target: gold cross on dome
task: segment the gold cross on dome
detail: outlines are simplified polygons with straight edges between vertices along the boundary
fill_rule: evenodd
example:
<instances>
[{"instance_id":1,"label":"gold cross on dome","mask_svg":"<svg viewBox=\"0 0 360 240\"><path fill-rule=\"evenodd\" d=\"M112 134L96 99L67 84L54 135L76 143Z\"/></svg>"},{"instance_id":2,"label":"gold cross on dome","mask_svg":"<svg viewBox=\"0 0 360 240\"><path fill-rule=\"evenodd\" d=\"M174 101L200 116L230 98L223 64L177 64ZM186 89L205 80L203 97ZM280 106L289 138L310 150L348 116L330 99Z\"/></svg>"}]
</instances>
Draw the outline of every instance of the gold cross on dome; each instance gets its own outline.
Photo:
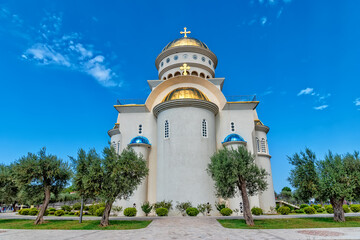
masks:
<instances>
[{"instance_id":1,"label":"gold cross on dome","mask_svg":"<svg viewBox=\"0 0 360 240\"><path fill-rule=\"evenodd\" d=\"M192 31L187 31L187 29L188 28L184 27L184 31L181 31L180 34L184 34L184 37L187 38L187 34L190 34L191 32Z\"/></svg>"},{"instance_id":2,"label":"gold cross on dome","mask_svg":"<svg viewBox=\"0 0 360 240\"><path fill-rule=\"evenodd\" d=\"M186 75L184 76L188 75L187 70L191 69L190 68L190 66L189 66L185 63L184 62L183 66L179 67L181 68L179 69L183 71L183 75Z\"/></svg>"}]
</instances>

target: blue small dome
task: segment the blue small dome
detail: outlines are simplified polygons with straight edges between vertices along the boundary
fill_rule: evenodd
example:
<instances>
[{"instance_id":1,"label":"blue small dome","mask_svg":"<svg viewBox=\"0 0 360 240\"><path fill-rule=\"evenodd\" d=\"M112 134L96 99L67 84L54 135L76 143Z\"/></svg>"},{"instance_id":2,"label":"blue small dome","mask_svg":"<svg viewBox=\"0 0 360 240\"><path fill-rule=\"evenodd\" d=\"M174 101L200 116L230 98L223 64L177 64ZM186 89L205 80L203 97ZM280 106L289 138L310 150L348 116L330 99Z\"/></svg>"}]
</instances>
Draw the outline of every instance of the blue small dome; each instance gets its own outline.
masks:
<instances>
[{"instance_id":1,"label":"blue small dome","mask_svg":"<svg viewBox=\"0 0 360 240\"><path fill-rule=\"evenodd\" d=\"M240 135L236 134L230 134L224 139L223 143L236 141L240 141L245 142L245 141Z\"/></svg>"},{"instance_id":2,"label":"blue small dome","mask_svg":"<svg viewBox=\"0 0 360 240\"><path fill-rule=\"evenodd\" d=\"M138 137L134 137L130 142L130 144L146 144L151 145L149 142L149 141L146 137L140 136L136 136Z\"/></svg>"}]
</instances>

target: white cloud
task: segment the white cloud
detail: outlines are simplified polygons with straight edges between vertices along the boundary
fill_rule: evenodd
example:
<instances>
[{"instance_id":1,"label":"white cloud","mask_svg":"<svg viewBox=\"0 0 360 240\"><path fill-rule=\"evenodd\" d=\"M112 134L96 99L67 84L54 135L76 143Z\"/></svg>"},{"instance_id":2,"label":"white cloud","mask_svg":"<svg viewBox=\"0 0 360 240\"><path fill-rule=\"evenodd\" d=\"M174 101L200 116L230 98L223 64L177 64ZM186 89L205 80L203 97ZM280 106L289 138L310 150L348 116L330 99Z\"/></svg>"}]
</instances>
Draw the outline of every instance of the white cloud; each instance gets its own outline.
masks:
<instances>
[{"instance_id":1,"label":"white cloud","mask_svg":"<svg viewBox=\"0 0 360 240\"><path fill-rule=\"evenodd\" d=\"M315 110L323 110L327 108L329 106L327 105L320 105L322 106L314 107Z\"/></svg>"},{"instance_id":2,"label":"white cloud","mask_svg":"<svg viewBox=\"0 0 360 240\"><path fill-rule=\"evenodd\" d=\"M260 20L261 25L265 25L267 21L267 17L262 17Z\"/></svg>"},{"instance_id":3,"label":"white cloud","mask_svg":"<svg viewBox=\"0 0 360 240\"><path fill-rule=\"evenodd\" d=\"M355 106L360 106L360 98L356 98L358 99L354 99L356 100L354 102Z\"/></svg>"},{"instance_id":4,"label":"white cloud","mask_svg":"<svg viewBox=\"0 0 360 240\"><path fill-rule=\"evenodd\" d=\"M72 69L73 70L83 72L94 78L102 85L108 87L121 86L122 83L118 76L111 68L105 57L97 51L95 51L92 45L81 43L82 39L79 33L63 34L61 33L62 19L61 15L52 15L47 12L47 15L42 21L39 29L37 33L39 37L36 40L29 48L25 50L21 56L22 60L31 61L41 65L56 65Z\"/></svg>"},{"instance_id":5,"label":"white cloud","mask_svg":"<svg viewBox=\"0 0 360 240\"><path fill-rule=\"evenodd\" d=\"M315 90L312 88L307 88L302 90L296 95L298 96L312 94L310 95L314 95L313 91Z\"/></svg>"}]
</instances>

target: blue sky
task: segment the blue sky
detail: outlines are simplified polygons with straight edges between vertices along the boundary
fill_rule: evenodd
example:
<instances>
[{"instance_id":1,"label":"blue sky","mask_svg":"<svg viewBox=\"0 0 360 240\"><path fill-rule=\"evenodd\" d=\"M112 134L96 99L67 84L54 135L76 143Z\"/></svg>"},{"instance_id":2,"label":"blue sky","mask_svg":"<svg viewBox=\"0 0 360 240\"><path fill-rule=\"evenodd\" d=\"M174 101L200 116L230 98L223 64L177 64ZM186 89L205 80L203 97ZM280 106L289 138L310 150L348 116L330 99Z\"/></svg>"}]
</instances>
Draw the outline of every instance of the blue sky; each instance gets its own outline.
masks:
<instances>
[{"instance_id":1,"label":"blue sky","mask_svg":"<svg viewBox=\"0 0 360 240\"><path fill-rule=\"evenodd\" d=\"M95 147L99 152L108 142L107 130L113 127L117 114L113 106L117 99L136 98L146 98L150 91L146 80L157 79L157 72L154 63L156 57L167 43L180 36L179 32L186 26L192 32L191 36L204 41L219 58L216 76L226 78L223 91L226 96L256 94L259 101L258 112L260 119L271 128L268 137L272 163L275 191L279 190L288 184L287 179L290 167L286 157L307 147L315 151L320 158L330 149L340 154L360 149L360 80L360 33L358 25L360 21L360 1L296 0L187 1L178 2L164 1L20 1L0 0L0 162L8 164L28 152L36 152L44 145L50 152L68 160L68 155L75 156L78 148Z\"/></svg>"}]
</instances>

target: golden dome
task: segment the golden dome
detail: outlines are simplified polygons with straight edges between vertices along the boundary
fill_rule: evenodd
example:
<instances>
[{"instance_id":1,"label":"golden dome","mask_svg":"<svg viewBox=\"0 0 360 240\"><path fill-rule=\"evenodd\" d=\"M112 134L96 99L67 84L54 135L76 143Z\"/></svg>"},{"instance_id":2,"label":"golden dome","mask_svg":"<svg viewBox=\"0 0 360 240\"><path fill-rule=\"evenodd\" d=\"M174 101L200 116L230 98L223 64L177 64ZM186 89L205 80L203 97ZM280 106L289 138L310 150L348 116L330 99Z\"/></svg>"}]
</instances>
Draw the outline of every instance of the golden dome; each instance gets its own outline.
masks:
<instances>
[{"instance_id":1,"label":"golden dome","mask_svg":"<svg viewBox=\"0 0 360 240\"><path fill-rule=\"evenodd\" d=\"M166 96L163 100L162 102L164 102L179 99L196 99L200 100L209 101L209 100L202 92L197 89L189 87L180 87L182 88L178 88L172 91L168 94Z\"/></svg>"},{"instance_id":2,"label":"golden dome","mask_svg":"<svg viewBox=\"0 0 360 240\"><path fill-rule=\"evenodd\" d=\"M164 51L173 47L182 46L194 46L201 47L207 49L208 49L207 45L201 41L197 39L189 37L181 37L183 38L179 38L172 41L164 47L162 51Z\"/></svg>"}]
</instances>

